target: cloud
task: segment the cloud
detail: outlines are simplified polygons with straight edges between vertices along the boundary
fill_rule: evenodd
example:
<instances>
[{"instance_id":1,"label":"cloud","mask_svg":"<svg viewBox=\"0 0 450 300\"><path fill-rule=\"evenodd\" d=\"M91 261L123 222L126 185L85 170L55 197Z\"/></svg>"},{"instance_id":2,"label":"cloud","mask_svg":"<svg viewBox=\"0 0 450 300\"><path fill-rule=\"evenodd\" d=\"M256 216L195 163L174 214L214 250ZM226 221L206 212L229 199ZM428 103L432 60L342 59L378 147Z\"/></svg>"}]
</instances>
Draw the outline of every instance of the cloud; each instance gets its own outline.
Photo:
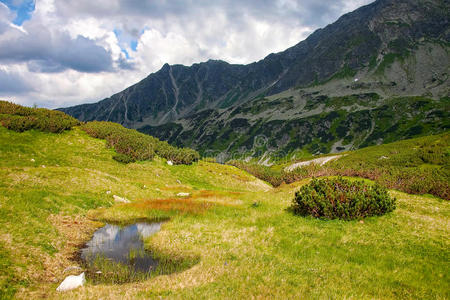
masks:
<instances>
[{"instance_id":1,"label":"cloud","mask_svg":"<svg viewBox=\"0 0 450 300\"><path fill-rule=\"evenodd\" d=\"M107 19L113 18L120 19L130 31L138 32L135 27L136 24L142 23L142 19L163 20L172 17L176 17L178 22L201 23L201 17L208 15L213 16L218 13L226 15L227 19L233 21L228 25L239 27L248 18L266 21L272 23L287 23L312 27L323 26L333 21L342 14L365 4L373 2L373 0L270 0L218 0L174 1L156 0L152 1L132 0L97 0L94 8L90 0L67 0L55 2L58 12L67 17L93 17Z\"/></svg>"},{"instance_id":2,"label":"cloud","mask_svg":"<svg viewBox=\"0 0 450 300\"><path fill-rule=\"evenodd\" d=\"M0 21L0 36L3 33L10 27L9 24L1 20Z\"/></svg>"},{"instance_id":3,"label":"cloud","mask_svg":"<svg viewBox=\"0 0 450 300\"><path fill-rule=\"evenodd\" d=\"M6 38L0 38L0 62L15 63L26 62L31 66L30 71L35 72L59 72L68 68L82 72L99 72L112 70L112 60L110 55L103 47L96 45L95 41L82 36L71 38L69 34L65 32L57 31L51 32L46 27L33 24L33 26L26 26L27 34L13 27Z\"/></svg>"},{"instance_id":4,"label":"cloud","mask_svg":"<svg viewBox=\"0 0 450 300\"><path fill-rule=\"evenodd\" d=\"M4 33L10 26L9 24L11 21L12 16L7 6L0 2L0 35Z\"/></svg>"},{"instance_id":5,"label":"cloud","mask_svg":"<svg viewBox=\"0 0 450 300\"><path fill-rule=\"evenodd\" d=\"M123 70L135 70L136 66L134 62L129 60L123 56L122 56L118 59L117 63L118 67Z\"/></svg>"},{"instance_id":6,"label":"cloud","mask_svg":"<svg viewBox=\"0 0 450 300\"><path fill-rule=\"evenodd\" d=\"M262 0L258 1L242 0L176 0L172 1L160 0L149 1L135 0L97 0L93 6L91 0L41 0L35 2L28 0L0 0L0 64L10 77L15 73L18 85L24 77L28 85L18 86L14 100L21 103L40 103L53 107L97 101L120 91L161 68L164 63L189 65L210 59L219 59L234 63L250 63L261 59L273 52L278 52L296 44L316 29L334 21L342 14L373 1L369 0ZM13 25L20 10L11 7L14 1L14 5L23 7L24 21ZM0 99L6 93L0 90ZM9 1L8 7L1 3Z\"/></svg>"},{"instance_id":7,"label":"cloud","mask_svg":"<svg viewBox=\"0 0 450 300\"><path fill-rule=\"evenodd\" d=\"M33 89L29 83L19 74L14 73L6 71L0 69L0 95L4 95L21 94L32 91Z\"/></svg>"}]
</instances>

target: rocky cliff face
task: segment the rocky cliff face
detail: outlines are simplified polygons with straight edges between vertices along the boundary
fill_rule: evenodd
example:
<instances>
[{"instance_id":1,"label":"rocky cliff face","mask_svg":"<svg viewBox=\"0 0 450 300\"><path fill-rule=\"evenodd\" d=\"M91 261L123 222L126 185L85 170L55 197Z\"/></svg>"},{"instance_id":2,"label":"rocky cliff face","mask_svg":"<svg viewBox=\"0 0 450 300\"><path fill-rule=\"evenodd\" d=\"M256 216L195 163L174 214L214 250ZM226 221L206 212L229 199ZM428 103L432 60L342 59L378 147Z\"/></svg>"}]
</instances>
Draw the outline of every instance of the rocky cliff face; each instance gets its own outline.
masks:
<instances>
[{"instance_id":1,"label":"rocky cliff face","mask_svg":"<svg viewBox=\"0 0 450 300\"><path fill-rule=\"evenodd\" d=\"M230 149L255 152L254 137L263 134L271 144L263 148L289 152L307 146L311 152L334 152L351 147L358 147L389 140L389 132L397 138L437 131L448 129L442 120L448 119L449 72L450 66L449 52L450 40L449 11L450 4L448 0L379 0L342 17L334 23L316 31L305 40L283 52L271 54L262 60L248 65L234 65L221 61L210 61L189 66L165 64L162 69L123 91L97 103L60 109L84 121L91 120L109 120L152 134L179 144L203 150L226 151ZM376 127L378 111L387 110L396 116L401 105L405 124L388 130ZM339 127L341 132L347 130L345 136L336 132L333 123L336 118L346 119L351 125ZM424 125L419 114L427 114L433 125ZM414 103L422 101L429 103L417 110ZM309 138L299 138L306 130ZM408 130L421 125L422 130ZM404 104L399 99L408 99ZM367 125L356 125L362 122Z\"/></svg>"}]
</instances>

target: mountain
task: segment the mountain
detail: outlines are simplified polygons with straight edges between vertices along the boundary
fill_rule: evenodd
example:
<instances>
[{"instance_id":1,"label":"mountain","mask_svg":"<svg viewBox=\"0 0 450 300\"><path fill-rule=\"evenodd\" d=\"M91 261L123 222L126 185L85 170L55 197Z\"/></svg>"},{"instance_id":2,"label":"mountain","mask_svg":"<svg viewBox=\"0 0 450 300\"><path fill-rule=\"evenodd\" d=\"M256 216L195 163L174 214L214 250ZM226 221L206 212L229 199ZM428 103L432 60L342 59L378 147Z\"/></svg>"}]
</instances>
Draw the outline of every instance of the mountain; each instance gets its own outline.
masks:
<instances>
[{"instance_id":1,"label":"mountain","mask_svg":"<svg viewBox=\"0 0 450 300\"><path fill-rule=\"evenodd\" d=\"M99 102L59 109L83 121L96 120L108 120L151 134L179 145L192 147L206 154L214 155L263 156L269 153L283 155L302 149L312 153L336 152L426 134L449 130L449 86L450 52L449 0L378 0L343 16L334 23L316 31L305 40L282 52L269 55L262 60L246 65L229 64L223 61L211 60L190 66L164 64L162 69L123 91Z\"/></svg>"}]
</instances>

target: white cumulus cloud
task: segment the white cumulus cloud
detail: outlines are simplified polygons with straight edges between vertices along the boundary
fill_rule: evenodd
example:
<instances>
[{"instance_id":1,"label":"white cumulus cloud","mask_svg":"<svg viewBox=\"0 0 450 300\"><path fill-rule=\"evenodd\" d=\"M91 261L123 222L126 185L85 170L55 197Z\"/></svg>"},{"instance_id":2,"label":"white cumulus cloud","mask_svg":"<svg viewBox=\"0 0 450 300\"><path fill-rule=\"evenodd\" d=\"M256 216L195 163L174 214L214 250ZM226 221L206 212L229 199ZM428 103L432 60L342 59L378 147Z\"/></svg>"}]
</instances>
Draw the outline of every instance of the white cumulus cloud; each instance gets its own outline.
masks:
<instances>
[{"instance_id":1,"label":"white cumulus cloud","mask_svg":"<svg viewBox=\"0 0 450 300\"><path fill-rule=\"evenodd\" d=\"M94 5L92 0L38 0L30 19L19 26L14 24L15 12L0 1L0 99L6 99L26 105L37 105L53 108L98 101L120 91L162 67L163 63L188 65L210 59L220 59L232 63L250 63L261 59L273 52L281 51L300 42L316 29L334 21L341 15L373 0L270 0L252 1L248 0L188 1L97 0Z\"/></svg>"}]
</instances>

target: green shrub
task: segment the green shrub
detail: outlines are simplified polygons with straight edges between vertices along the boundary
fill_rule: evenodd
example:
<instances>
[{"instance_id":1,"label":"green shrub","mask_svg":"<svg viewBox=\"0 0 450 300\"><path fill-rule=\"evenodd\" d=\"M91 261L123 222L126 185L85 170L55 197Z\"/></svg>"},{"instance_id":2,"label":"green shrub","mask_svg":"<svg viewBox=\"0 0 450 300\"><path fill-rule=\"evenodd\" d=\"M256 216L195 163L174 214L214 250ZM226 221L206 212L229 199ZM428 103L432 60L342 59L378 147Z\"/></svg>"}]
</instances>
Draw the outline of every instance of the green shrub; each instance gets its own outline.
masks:
<instances>
[{"instance_id":1,"label":"green shrub","mask_svg":"<svg viewBox=\"0 0 450 300\"><path fill-rule=\"evenodd\" d=\"M303 186L295 195L292 207L294 213L304 216L310 215L316 218L331 219L339 218L345 220L359 219L371 216L376 216L383 215L394 210L396 199L390 197L386 189L378 184L367 184L362 181L352 181L340 177L333 179L318 179L314 178L309 184Z\"/></svg>"},{"instance_id":2,"label":"green shrub","mask_svg":"<svg viewBox=\"0 0 450 300\"><path fill-rule=\"evenodd\" d=\"M119 162L127 164L130 163L135 162L136 160L129 156L124 154L119 153L115 155L114 154L113 159Z\"/></svg>"},{"instance_id":3,"label":"green shrub","mask_svg":"<svg viewBox=\"0 0 450 300\"><path fill-rule=\"evenodd\" d=\"M232 160L227 162L227 164L234 166L247 172L258 178L267 182L271 184L276 187L280 185L284 182L283 173L275 170L267 166L262 165L255 163L249 163L242 161L236 160Z\"/></svg>"},{"instance_id":4,"label":"green shrub","mask_svg":"<svg viewBox=\"0 0 450 300\"><path fill-rule=\"evenodd\" d=\"M166 142L132 129L128 129L117 123L99 121L87 122L82 127L83 130L93 137L107 140L107 146L114 148L118 154L112 158L120 162L127 163L141 160L152 160L155 155L171 160L175 164L190 164L196 161L200 158L199 154L194 150L187 148L178 148L170 145Z\"/></svg>"},{"instance_id":5,"label":"green shrub","mask_svg":"<svg viewBox=\"0 0 450 300\"><path fill-rule=\"evenodd\" d=\"M276 187L283 183L289 184L306 178L326 176L339 176L360 177L372 180L387 188L396 189L409 193L418 194L431 194L450 201L450 133L444 133L439 135L428 136L381 145L373 146L349 152L340 158L322 166L313 164L296 169L291 172L284 171L284 167L278 166L268 167L242 161L231 161L227 163L246 171L258 178L267 181Z\"/></svg>"},{"instance_id":6,"label":"green shrub","mask_svg":"<svg viewBox=\"0 0 450 300\"><path fill-rule=\"evenodd\" d=\"M0 124L8 129L21 132L33 129L46 132L59 133L72 128L80 123L78 120L62 112L40 108L32 108L26 107L5 101L0 101Z\"/></svg>"}]
</instances>

